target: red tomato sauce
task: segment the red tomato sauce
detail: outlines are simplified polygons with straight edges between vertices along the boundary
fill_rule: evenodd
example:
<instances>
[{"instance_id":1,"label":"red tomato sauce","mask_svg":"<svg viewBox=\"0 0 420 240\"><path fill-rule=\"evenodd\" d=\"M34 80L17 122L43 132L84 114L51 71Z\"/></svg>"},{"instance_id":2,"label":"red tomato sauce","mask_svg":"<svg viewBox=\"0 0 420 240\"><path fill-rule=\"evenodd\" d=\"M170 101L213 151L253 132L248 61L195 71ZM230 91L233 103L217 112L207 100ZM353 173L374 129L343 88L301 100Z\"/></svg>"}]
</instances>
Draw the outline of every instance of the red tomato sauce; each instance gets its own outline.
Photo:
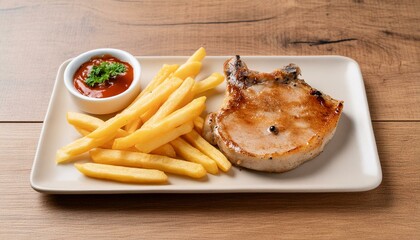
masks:
<instances>
[{"instance_id":1,"label":"red tomato sauce","mask_svg":"<svg viewBox=\"0 0 420 240\"><path fill-rule=\"evenodd\" d=\"M131 65L126 62L121 61L117 58L110 55L105 55L93 58L81 65L74 75L73 80L74 85L77 90L82 94L89 97L96 98L105 98L117 95L123 92L128 89L131 84L133 80L133 69ZM111 78L103 83L99 84L96 84L92 87L91 87L85 83L93 66L99 65L103 62L113 63L117 62L125 65L126 69L125 73L117 75L116 77Z\"/></svg>"}]
</instances>

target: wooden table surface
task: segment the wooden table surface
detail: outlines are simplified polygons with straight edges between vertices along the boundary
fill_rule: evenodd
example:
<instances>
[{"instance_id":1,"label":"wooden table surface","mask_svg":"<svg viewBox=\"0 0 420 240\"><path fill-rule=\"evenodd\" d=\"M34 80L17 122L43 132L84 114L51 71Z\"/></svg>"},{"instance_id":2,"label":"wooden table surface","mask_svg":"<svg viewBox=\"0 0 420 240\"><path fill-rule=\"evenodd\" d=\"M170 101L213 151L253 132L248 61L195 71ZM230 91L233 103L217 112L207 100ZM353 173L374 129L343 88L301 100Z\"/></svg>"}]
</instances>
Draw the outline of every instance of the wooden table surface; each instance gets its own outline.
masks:
<instances>
[{"instance_id":1,"label":"wooden table surface","mask_svg":"<svg viewBox=\"0 0 420 240\"><path fill-rule=\"evenodd\" d=\"M420 156L420 1L370 1L366 0L330 1L190 1L148 0L138 1L0 1L0 191L0 239L22 239L133 238L160 239L165 238L196 239L209 238L228 239L251 238L271 239L276 238L305 239L420 239ZM124 49L136 55L188 55L201 46L205 46L209 55L342 55L355 59L360 65L365 83L375 136L383 173L383 183L377 188L368 192L352 193L289 194L207 194L94 195L58 196L41 194L30 188L29 177L43 121L59 65L64 61L84 51L101 47L111 47Z\"/></svg>"}]
</instances>

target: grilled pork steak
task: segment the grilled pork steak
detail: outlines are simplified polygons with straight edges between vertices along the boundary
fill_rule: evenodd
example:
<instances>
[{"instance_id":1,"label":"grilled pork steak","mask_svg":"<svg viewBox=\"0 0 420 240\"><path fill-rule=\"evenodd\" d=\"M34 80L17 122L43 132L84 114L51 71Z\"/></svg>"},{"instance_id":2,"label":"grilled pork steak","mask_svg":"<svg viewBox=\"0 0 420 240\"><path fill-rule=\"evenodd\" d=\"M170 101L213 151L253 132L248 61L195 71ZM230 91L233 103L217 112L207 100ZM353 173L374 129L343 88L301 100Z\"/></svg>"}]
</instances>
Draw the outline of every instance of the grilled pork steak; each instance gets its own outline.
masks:
<instances>
[{"instance_id":1,"label":"grilled pork steak","mask_svg":"<svg viewBox=\"0 0 420 240\"><path fill-rule=\"evenodd\" d=\"M211 113L207 116L203 134L208 141L217 145L232 163L247 168L261 171L276 172L283 172L293 169L321 153L325 145L333 136L343 108L343 102L334 99L308 85L304 80L298 79L300 68L294 64L290 64L282 69L269 73L265 73L249 70L241 58L237 56L225 61L224 69L227 80L226 96L219 112Z\"/></svg>"}]
</instances>

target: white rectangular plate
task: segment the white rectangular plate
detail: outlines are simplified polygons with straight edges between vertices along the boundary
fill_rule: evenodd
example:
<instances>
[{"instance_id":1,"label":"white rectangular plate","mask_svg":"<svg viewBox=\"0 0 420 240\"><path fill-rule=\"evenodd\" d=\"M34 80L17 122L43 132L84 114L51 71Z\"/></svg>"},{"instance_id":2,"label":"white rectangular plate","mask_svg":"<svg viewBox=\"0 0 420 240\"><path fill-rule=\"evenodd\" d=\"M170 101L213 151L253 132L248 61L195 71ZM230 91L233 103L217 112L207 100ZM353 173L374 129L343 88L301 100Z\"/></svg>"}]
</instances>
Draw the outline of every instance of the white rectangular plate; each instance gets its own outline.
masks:
<instances>
[{"instance_id":1,"label":"white rectangular plate","mask_svg":"<svg viewBox=\"0 0 420 240\"><path fill-rule=\"evenodd\" d=\"M210 174L204 179L198 181L169 174L169 183L165 185L139 185L119 183L88 178L79 173L72 164L56 165L55 160L56 150L80 136L75 131L66 121L66 111L80 111L72 102L63 82L63 72L69 61L64 62L59 68L54 88L41 134L31 174L31 184L34 189L41 192L58 194L105 193L158 193L239 192L329 192L366 191L377 187L382 179L382 174L371 123L364 85L360 69L357 63L351 59L339 56L255 56L251 57L242 57L250 69L269 72L282 67L290 63L295 63L301 67L303 79L312 86L337 99L344 101L344 109L334 137L319 156L294 170L281 174L256 172L234 167L229 173ZM163 64L183 63L188 57L137 57L142 66L142 88L146 86ZM202 72L196 78L200 80L214 72L223 72L223 62L230 57L216 56L218 57L207 57L204 61ZM224 83L208 95L206 112L217 111L223 99L225 86Z\"/></svg>"}]
</instances>

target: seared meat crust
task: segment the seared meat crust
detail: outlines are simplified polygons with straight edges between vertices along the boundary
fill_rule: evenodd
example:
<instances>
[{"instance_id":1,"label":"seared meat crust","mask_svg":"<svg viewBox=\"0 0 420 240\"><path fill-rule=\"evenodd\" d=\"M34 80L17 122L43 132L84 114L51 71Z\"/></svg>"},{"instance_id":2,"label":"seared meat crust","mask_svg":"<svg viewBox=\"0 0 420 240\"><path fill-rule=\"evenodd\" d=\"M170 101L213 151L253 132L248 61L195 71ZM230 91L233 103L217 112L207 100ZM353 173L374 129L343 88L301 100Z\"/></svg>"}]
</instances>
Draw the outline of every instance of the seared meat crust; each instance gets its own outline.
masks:
<instances>
[{"instance_id":1,"label":"seared meat crust","mask_svg":"<svg viewBox=\"0 0 420 240\"><path fill-rule=\"evenodd\" d=\"M276 172L282 172L290 170L315 157L322 152L325 145L333 136L343 108L343 102L334 99L318 90L311 87L303 80L298 78L301 71L297 65L290 64L283 68L270 73L262 73L250 70L240 58L236 56L226 61L224 65L224 71L227 78L226 96L219 112L208 115L204 129L204 137L211 142L218 145L220 149L232 163L247 168L261 171Z\"/></svg>"}]
</instances>

